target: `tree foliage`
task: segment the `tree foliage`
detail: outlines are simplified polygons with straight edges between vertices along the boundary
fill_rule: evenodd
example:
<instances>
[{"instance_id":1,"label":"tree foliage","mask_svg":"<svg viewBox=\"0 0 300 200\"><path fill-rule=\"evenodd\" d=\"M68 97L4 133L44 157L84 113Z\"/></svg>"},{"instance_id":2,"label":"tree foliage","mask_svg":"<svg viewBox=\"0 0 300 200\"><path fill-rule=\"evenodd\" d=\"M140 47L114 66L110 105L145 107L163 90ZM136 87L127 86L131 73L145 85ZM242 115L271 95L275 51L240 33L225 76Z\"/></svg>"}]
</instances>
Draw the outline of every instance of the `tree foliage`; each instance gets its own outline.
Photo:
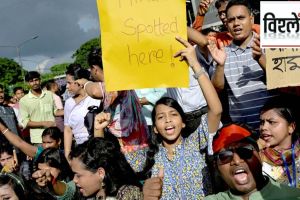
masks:
<instances>
[{"instance_id":1,"label":"tree foliage","mask_svg":"<svg viewBox=\"0 0 300 200\"><path fill-rule=\"evenodd\" d=\"M75 59L74 63L78 63L79 64L85 68L87 68L89 67L87 61L87 57L89 52L95 47L100 47L100 39L98 38L94 38L81 45L79 49L75 50L77 51L72 55L72 58L76 58Z\"/></svg>"},{"instance_id":2,"label":"tree foliage","mask_svg":"<svg viewBox=\"0 0 300 200\"><path fill-rule=\"evenodd\" d=\"M52 72L48 73L45 73L41 75L42 81L45 82L51 79L52 79L56 78L54 77L60 75L64 75L66 71L66 67L71 63L63 63L61 64L57 64L51 67L50 70Z\"/></svg>"},{"instance_id":3,"label":"tree foliage","mask_svg":"<svg viewBox=\"0 0 300 200\"><path fill-rule=\"evenodd\" d=\"M4 58L0 57L0 83L6 87L8 86L15 85L17 82L20 86L22 82L23 84L23 76L25 73L25 72L20 65L13 60L12 59Z\"/></svg>"},{"instance_id":4,"label":"tree foliage","mask_svg":"<svg viewBox=\"0 0 300 200\"><path fill-rule=\"evenodd\" d=\"M50 68L51 72L54 76L61 75L65 74L67 66L71 63L63 63L61 64L57 64L53 66Z\"/></svg>"}]
</instances>

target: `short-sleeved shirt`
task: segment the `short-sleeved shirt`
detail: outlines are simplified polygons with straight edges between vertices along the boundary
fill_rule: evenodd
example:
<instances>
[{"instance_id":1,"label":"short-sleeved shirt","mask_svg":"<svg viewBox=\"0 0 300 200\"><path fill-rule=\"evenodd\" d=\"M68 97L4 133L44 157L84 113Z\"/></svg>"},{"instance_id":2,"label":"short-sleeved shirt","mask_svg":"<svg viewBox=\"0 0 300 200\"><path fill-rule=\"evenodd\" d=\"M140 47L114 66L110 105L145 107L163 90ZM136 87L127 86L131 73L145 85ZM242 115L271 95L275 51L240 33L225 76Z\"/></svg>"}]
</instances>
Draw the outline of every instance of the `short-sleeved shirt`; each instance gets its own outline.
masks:
<instances>
[{"instance_id":1,"label":"short-sleeved shirt","mask_svg":"<svg viewBox=\"0 0 300 200\"><path fill-rule=\"evenodd\" d=\"M35 96L30 90L29 93L20 99L20 110L19 110L21 118L21 123L23 127L26 127L29 121L34 121L38 122L45 121L55 121L54 114L56 110L56 109L53 98L52 92L46 91L42 91L41 95L39 96ZM44 130L44 128L30 128L30 138L32 143L42 143L42 139L41 135Z\"/></svg>"},{"instance_id":2,"label":"short-sleeved shirt","mask_svg":"<svg viewBox=\"0 0 300 200\"><path fill-rule=\"evenodd\" d=\"M255 34L254 32L251 40L248 44L245 49L241 48L233 43L226 47L225 48L227 56L226 61L224 66L225 84L225 89L227 89L228 94L229 110L229 114L232 121L237 122L241 122L246 123L255 128L259 128L260 119L259 117L261 108L265 104L267 100L275 94L274 92L269 92L266 87L266 78L265 73L256 60L253 59L252 54L252 50L251 46Z\"/></svg>"},{"instance_id":3,"label":"short-sleeved shirt","mask_svg":"<svg viewBox=\"0 0 300 200\"><path fill-rule=\"evenodd\" d=\"M90 97L91 96L87 96L78 103L75 102L74 98L70 98L65 102L64 117L64 124L65 126L69 126L71 129L77 144L81 144L87 140L89 135L87 129L84 124L84 118L86 115L88 111L88 107L91 106L99 106L100 104L100 100L97 100Z\"/></svg>"},{"instance_id":4,"label":"short-sleeved shirt","mask_svg":"<svg viewBox=\"0 0 300 200\"><path fill-rule=\"evenodd\" d=\"M205 160L206 148L209 142L207 119L207 114L204 114L201 118L201 123L197 130L175 147L175 153L172 160L169 159L167 155L167 150L160 143L158 153L154 156L155 163L152 169L152 176L158 175L159 169L163 168L164 170L163 188L161 200L172 199L182 199L183 195L187 199L201 199L212 192L211 177ZM146 158L146 150L140 151L133 152L125 155L128 161L135 171L141 171Z\"/></svg>"}]
</instances>

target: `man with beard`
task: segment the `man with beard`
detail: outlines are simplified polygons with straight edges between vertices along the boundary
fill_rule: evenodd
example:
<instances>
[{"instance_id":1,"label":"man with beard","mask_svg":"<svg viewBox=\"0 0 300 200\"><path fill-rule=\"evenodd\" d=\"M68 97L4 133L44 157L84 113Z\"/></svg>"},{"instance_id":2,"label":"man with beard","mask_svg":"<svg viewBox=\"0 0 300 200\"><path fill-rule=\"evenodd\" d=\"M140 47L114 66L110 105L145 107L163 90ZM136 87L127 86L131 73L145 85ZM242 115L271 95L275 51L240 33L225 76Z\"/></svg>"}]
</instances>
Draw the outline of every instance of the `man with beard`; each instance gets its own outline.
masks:
<instances>
[{"instance_id":1,"label":"man with beard","mask_svg":"<svg viewBox=\"0 0 300 200\"><path fill-rule=\"evenodd\" d=\"M17 121L16 115L15 114L13 108L10 107L6 105L4 105L5 100L4 87L4 86L0 84L0 118L5 122L6 126L16 134L18 134Z\"/></svg>"},{"instance_id":2,"label":"man with beard","mask_svg":"<svg viewBox=\"0 0 300 200\"><path fill-rule=\"evenodd\" d=\"M259 150L255 135L248 127L240 124L229 124L229 125L222 127L217 133L213 141L214 159L217 170L230 189L228 190L214 195L210 195L204 198L206 200L220 200L241 199L246 200L250 199L254 200L296 199L300 199L300 189L295 188L282 184L276 182L262 173L262 162L259 154Z\"/></svg>"},{"instance_id":3,"label":"man with beard","mask_svg":"<svg viewBox=\"0 0 300 200\"><path fill-rule=\"evenodd\" d=\"M55 127L55 121L54 114L58 116L62 114L63 110L57 110L54 104L53 96L51 92L47 91L43 91L41 88L41 82L39 73L35 71L31 71L26 74L25 79L29 84L30 90L20 101L20 107L21 123L24 129L25 128L29 127L30 131L30 139L32 144L38 145L42 143L42 139L41 135L45 128L51 127Z\"/></svg>"}]
</instances>

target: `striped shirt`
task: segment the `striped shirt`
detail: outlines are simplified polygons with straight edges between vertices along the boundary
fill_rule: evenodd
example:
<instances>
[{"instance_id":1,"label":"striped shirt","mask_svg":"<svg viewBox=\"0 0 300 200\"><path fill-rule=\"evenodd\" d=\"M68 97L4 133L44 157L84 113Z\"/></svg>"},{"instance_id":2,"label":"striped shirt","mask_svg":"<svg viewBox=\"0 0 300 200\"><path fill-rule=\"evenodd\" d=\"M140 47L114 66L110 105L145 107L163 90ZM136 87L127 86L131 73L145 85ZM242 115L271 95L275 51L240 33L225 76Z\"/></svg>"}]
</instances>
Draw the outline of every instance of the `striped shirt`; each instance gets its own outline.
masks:
<instances>
[{"instance_id":1,"label":"striped shirt","mask_svg":"<svg viewBox=\"0 0 300 200\"><path fill-rule=\"evenodd\" d=\"M243 49L233 43L226 47L225 48L227 56L226 61L224 68L225 82L225 87L228 93L229 109L229 114L233 122L241 122L246 123L254 128L258 128L260 119L259 120L260 111L262 107L268 99L272 96L271 92L267 91L266 84L266 78L265 73L256 60L253 59L252 54L252 50L251 46L254 36L248 44L245 49Z\"/></svg>"}]
</instances>

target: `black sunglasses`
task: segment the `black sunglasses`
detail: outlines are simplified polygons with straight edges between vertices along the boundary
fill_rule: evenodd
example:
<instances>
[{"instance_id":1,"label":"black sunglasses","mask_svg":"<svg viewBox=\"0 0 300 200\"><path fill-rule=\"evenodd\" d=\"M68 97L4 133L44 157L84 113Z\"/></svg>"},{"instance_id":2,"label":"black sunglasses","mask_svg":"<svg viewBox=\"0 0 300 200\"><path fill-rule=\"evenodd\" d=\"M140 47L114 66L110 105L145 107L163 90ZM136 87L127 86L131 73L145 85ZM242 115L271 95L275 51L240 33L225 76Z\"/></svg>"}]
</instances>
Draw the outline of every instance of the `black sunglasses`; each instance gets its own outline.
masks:
<instances>
[{"instance_id":1,"label":"black sunglasses","mask_svg":"<svg viewBox=\"0 0 300 200\"><path fill-rule=\"evenodd\" d=\"M243 146L235 148L231 148L223 150L217 154L215 155L215 159L216 159L218 164L225 164L230 162L233 160L233 156L234 152L238 154L241 159L245 160L250 159L253 155L253 151L256 149L251 145L246 145L248 146Z\"/></svg>"}]
</instances>

